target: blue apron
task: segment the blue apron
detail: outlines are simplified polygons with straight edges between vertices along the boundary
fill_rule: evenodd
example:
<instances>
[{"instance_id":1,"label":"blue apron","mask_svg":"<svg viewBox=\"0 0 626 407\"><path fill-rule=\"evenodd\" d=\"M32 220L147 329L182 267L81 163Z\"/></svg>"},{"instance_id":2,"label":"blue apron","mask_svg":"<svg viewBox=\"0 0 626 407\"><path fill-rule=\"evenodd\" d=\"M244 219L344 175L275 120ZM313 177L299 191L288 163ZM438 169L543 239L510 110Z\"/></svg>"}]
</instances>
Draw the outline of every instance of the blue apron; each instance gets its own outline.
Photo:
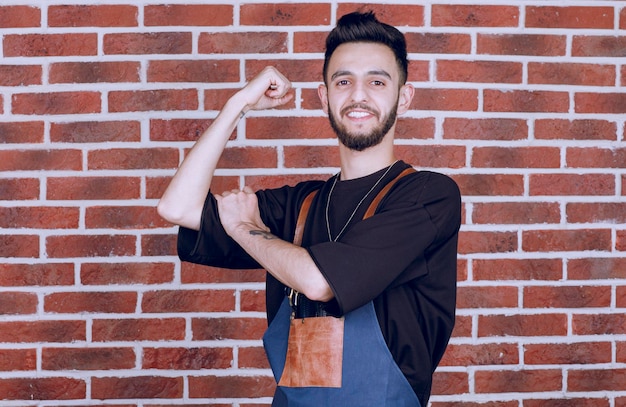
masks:
<instances>
[{"instance_id":1,"label":"blue apron","mask_svg":"<svg viewBox=\"0 0 626 407\"><path fill-rule=\"evenodd\" d=\"M341 388L313 387L289 387L277 386L272 407L291 407L354 406L363 407L367 406L378 407L421 407L418 399L407 380L393 359L381 332L372 301L345 315L344 330L344 343ZM285 298L263 338L265 350L276 381L278 384L284 368L287 350L291 311L287 298Z\"/></svg>"}]
</instances>

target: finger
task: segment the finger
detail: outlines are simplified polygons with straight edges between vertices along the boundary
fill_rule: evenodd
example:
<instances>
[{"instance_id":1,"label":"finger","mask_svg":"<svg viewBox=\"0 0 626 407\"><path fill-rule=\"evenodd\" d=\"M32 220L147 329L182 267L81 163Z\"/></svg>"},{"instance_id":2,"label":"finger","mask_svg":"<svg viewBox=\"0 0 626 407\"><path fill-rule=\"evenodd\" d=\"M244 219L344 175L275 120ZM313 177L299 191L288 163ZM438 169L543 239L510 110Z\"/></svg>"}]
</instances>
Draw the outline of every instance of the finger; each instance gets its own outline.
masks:
<instances>
[{"instance_id":1,"label":"finger","mask_svg":"<svg viewBox=\"0 0 626 407\"><path fill-rule=\"evenodd\" d=\"M254 194L254 192L252 188L248 186L244 186L243 191L244 192L250 194Z\"/></svg>"}]
</instances>

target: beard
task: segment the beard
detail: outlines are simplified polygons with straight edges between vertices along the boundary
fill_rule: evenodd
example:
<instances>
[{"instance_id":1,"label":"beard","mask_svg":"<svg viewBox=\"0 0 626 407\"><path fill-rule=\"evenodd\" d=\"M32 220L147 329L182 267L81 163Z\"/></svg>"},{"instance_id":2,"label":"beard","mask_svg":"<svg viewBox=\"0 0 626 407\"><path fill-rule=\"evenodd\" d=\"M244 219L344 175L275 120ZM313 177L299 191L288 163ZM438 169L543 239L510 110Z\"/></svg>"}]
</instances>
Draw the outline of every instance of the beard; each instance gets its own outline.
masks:
<instances>
[{"instance_id":1,"label":"beard","mask_svg":"<svg viewBox=\"0 0 626 407\"><path fill-rule=\"evenodd\" d=\"M339 122L330 109L328 111L330 124L337 136L339 141L346 147L352 150L358 151L362 151L366 149L377 145L381 143L385 136L393 126L396 120L398 101L394 106L378 125L368 132L350 132L345 125ZM343 116L347 111L355 108L364 109L378 117L380 113L363 104L354 104L343 109L340 113Z\"/></svg>"}]
</instances>

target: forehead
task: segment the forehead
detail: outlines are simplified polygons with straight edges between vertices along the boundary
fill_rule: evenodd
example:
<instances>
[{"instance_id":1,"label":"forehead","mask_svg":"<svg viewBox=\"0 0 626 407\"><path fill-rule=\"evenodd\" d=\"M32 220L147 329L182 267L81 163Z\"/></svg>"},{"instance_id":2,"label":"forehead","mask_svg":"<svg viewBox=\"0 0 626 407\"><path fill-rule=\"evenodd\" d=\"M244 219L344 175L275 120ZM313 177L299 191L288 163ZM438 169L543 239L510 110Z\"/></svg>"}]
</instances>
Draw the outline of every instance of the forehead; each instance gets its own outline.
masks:
<instances>
[{"instance_id":1,"label":"forehead","mask_svg":"<svg viewBox=\"0 0 626 407\"><path fill-rule=\"evenodd\" d=\"M348 72L357 75L373 72L386 71L394 80L398 79L399 71L393 51L388 47L382 44L376 43L356 42L345 43L336 48L329 61L327 74L329 78L338 72Z\"/></svg>"}]
</instances>

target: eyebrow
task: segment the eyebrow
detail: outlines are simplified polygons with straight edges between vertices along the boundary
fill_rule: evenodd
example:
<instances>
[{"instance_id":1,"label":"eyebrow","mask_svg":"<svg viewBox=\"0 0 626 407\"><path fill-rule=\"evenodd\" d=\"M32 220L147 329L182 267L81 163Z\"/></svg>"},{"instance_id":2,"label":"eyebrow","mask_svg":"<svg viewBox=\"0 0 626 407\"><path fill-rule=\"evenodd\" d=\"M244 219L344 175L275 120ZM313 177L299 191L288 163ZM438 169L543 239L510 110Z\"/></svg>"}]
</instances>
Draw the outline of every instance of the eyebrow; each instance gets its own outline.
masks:
<instances>
[{"instance_id":1,"label":"eyebrow","mask_svg":"<svg viewBox=\"0 0 626 407\"><path fill-rule=\"evenodd\" d=\"M367 75L370 76L374 75L375 76L383 76L391 80L392 79L390 74L386 71L381 69L382 70L372 70L367 72ZM353 72L346 70L341 70L343 71L338 71L332 74L331 79L332 80L333 80L338 77L343 76L347 76L354 75Z\"/></svg>"}]
</instances>

